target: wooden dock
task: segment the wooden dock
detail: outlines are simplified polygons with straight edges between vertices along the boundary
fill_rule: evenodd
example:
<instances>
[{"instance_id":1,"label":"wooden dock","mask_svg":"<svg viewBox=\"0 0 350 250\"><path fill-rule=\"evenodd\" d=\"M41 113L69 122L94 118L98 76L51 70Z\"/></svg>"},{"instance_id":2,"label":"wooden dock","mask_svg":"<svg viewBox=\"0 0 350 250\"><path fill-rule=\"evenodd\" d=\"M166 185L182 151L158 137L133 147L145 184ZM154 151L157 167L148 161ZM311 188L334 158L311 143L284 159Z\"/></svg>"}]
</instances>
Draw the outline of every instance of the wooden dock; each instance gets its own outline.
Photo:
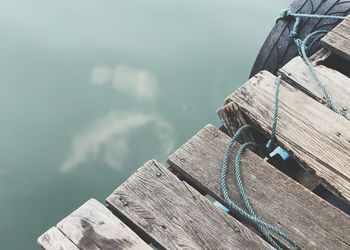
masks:
<instances>
[{"instance_id":1,"label":"wooden dock","mask_svg":"<svg viewBox=\"0 0 350 250\"><path fill-rule=\"evenodd\" d=\"M38 238L38 242L43 249L55 250L64 249L206 249L274 249L250 223L235 212L224 212L217 202L226 206L220 187L220 176L224 152L232 134L243 124L253 125L259 132L244 134L244 138L266 143L271 134L271 118L274 107L275 76L264 70L253 77L227 98L223 107L217 111L224 125L221 130L211 125L207 125L168 158L168 166L164 166L154 160L146 162L126 181L108 196L105 205L92 198ZM247 150L242 157L242 179L251 204L260 219L286 232L304 249L350 249L350 218L349 214L350 200L350 15L323 38L321 44L323 48L310 59L319 75L344 115L339 115L328 108L319 89L313 80L307 67L300 57L294 58L280 70L283 80L280 88L278 129L276 135L277 143L290 154L289 169L271 161L265 161L260 152ZM231 168L227 182L230 194L240 207L244 208ZM318 191L321 189L337 198L342 207L331 205ZM275 239L284 242L279 236L272 234ZM239 150L236 144L234 151Z\"/></svg>"}]
</instances>

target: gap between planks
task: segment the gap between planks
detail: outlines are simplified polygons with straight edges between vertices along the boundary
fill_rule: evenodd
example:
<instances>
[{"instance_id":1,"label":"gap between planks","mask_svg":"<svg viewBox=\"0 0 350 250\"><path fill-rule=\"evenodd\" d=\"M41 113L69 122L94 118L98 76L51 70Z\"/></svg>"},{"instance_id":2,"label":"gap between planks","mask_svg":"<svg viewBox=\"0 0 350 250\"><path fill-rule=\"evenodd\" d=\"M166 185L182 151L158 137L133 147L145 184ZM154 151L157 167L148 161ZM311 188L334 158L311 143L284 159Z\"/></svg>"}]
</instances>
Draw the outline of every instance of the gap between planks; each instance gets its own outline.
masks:
<instances>
[{"instance_id":1,"label":"gap between planks","mask_svg":"<svg viewBox=\"0 0 350 250\"><path fill-rule=\"evenodd\" d=\"M280 107L277 131L277 143L289 151L302 166L308 169L315 171L315 174L321 178L323 185L331 191L348 202L350 198L350 156L348 152L350 151L350 125L349 121L333 112L300 91L282 81L281 90L279 100ZM263 71L251 79L234 93L228 97L229 100L234 101L249 118L249 123L260 129L268 137L271 130L271 116L273 108L274 99L275 77L270 72Z\"/></svg>"},{"instance_id":2,"label":"gap between planks","mask_svg":"<svg viewBox=\"0 0 350 250\"><path fill-rule=\"evenodd\" d=\"M247 149L242 158L242 179L252 205L259 217L265 221L280 228L289 234L305 249L315 248L330 249L344 249L350 247L350 223L349 216L326 202L285 175L277 170L258 156ZM202 191L207 193L224 203L220 188L220 174L223 156L229 137L211 125L208 125L170 156L169 162L183 177L189 183ZM240 207L244 207L233 177L233 171L230 167L228 174L228 186L232 198ZM239 145L236 145L231 155L230 166L232 166L233 157Z\"/></svg>"},{"instance_id":3,"label":"gap between planks","mask_svg":"<svg viewBox=\"0 0 350 250\"><path fill-rule=\"evenodd\" d=\"M350 61L350 15L348 15L345 20L344 20L333 29L329 32L321 39L320 44L325 48L346 59L346 60Z\"/></svg>"},{"instance_id":4,"label":"gap between planks","mask_svg":"<svg viewBox=\"0 0 350 250\"><path fill-rule=\"evenodd\" d=\"M165 249L271 249L273 248L258 236L247 228L233 217L225 213L216 207L198 192L185 182L181 181L167 169L155 161L149 161L141 167L125 182L114 191L106 200L110 208L115 210L131 220L136 225L147 234L161 247Z\"/></svg>"},{"instance_id":5,"label":"gap between planks","mask_svg":"<svg viewBox=\"0 0 350 250\"><path fill-rule=\"evenodd\" d=\"M61 221L54 227L49 230L38 239L38 243L45 249L51 250L66 249L73 250L77 249L98 250L130 249L151 250L152 248L115 216L105 206L94 199L91 199L84 204Z\"/></svg>"},{"instance_id":6,"label":"gap between planks","mask_svg":"<svg viewBox=\"0 0 350 250\"><path fill-rule=\"evenodd\" d=\"M322 65L313 65L318 75L333 99L336 103L338 108L343 112L345 117L350 121L350 78L335 70ZM283 79L316 100L324 104L325 102L323 94L320 88L314 80L307 66L301 57L296 57L284 66L279 72L283 75Z\"/></svg>"}]
</instances>

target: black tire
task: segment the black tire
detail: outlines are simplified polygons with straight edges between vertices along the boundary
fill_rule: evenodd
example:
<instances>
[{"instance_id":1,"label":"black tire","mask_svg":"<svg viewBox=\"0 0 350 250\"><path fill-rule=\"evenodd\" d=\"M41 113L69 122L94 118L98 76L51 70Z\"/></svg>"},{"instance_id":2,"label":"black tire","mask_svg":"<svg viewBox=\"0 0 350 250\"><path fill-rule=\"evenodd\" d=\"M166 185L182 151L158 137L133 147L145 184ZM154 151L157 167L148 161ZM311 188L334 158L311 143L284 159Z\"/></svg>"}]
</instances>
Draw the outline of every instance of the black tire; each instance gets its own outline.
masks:
<instances>
[{"instance_id":1,"label":"black tire","mask_svg":"<svg viewBox=\"0 0 350 250\"><path fill-rule=\"evenodd\" d=\"M294 57L297 56L297 50L293 40L288 37L294 23L294 18L288 16L287 18L278 20L274 27L265 41L257 57L251 72L251 77L262 70L267 70L274 74L289 61ZM350 13L350 0L296 0L291 4L290 8L292 12L301 13L315 14L332 15L345 16ZM299 35L302 40L305 36L316 30L330 30L337 25L341 21L328 19L303 18L299 28ZM310 50L310 55L317 51L320 44L316 43Z\"/></svg>"}]
</instances>

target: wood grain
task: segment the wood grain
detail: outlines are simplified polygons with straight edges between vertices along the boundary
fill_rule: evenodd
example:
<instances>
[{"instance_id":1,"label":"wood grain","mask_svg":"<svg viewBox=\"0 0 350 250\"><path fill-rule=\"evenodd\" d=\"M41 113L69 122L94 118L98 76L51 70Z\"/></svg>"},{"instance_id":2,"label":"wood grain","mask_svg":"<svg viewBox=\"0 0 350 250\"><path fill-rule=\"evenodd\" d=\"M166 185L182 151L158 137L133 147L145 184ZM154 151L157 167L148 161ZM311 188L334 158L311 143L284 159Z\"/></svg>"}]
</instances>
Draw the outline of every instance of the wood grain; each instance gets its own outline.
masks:
<instances>
[{"instance_id":1,"label":"wood grain","mask_svg":"<svg viewBox=\"0 0 350 250\"><path fill-rule=\"evenodd\" d=\"M155 161L150 161L141 167L123 184L112 193L107 199L107 203L118 212L126 216L146 233L152 237L160 246L166 249L268 249L273 249L267 243L231 216L223 212L212 204L208 200L186 183L181 181L168 170Z\"/></svg>"},{"instance_id":2,"label":"wood grain","mask_svg":"<svg viewBox=\"0 0 350 250\"><path fill-rule=\"evenodd\" d=\"M225 109L218 109L217 113L222 122L231 135L233 135L239 128L247 123L242 113L239 109L238 105L232 102L227 104L227 108ZM246 141L255 141L254 134L250 131L243 131L241 138L239 138L239 140Z\"/></svg>"},{"instance_id":3,"label":"wood grain","mask_svg":"<svg viewBox=\"0 0 350 250\"><path fill-rule=\"evenodd\" d=\"M219 117L229 132L231 137L240 127L249 123L243 117L243 113L239 110L239 106L235 103L230 100L227 100L227 103L217 111ZM300 176L295 176L296 180L305 187L313 191L319 184L320 186L320 181L318 177L314 175L313 171L306 171ZM254 135L251 130L247 130L239 137L238 142L242 143L250 141L256 142ZM266 157L265 152L258 148L254 148L250 150L264 159ZM264 139L267 141L267 138Z\"/></svg>"},{"instance_id":4,"label":"wood grain","mask_svg":"<svg viewBox=\"0 0 350 250\"><path fill-rule=\"evenodd\" d=\"M79 248L72 242L60 231L55 227L52 227L37 239L38 243L43 249L48 250L79 250Z\"/></svg>"},{"instance_id":5,"label":"wood grain","mask_svg":"<svg viewBox=\"0 0 350 250\"><path fill-rule=\"evenodd\" d=\"M324 84L326 88L336 103L338 108L343 111L346 118L350 120L350 78L342 74L335 70L326 67L322 65L314 65L315 69L320 79ZM317 84L312 77L308 68L301 57L296 57L284 66L280 71L284 77L286 81L307 94L313 98L320 102L325 103L325 100L322 92L320 88Z\"/></svg>"},{"instance_id":6,"label":"wood grain","mask_svg":"<svg viewBox=\"0 0 350 250\"><path fill-rule=\"evenodd\" d=\"M349 61L350 61L350 14L346 19L339 24L321 39L320 43L324 47Z\"/></svg>"},{"instance_id":7,"label":"wood grain","mask_svg":"<svg viewBox=\"0 0 350 250\"><path fill-rule=\"evenodd\" d=\"M324 48L319 49L321 50L316 51L313 55L309 57L310 62L311 62L315 65L323 64L332 54L331 51L328 50Z\"/></svg>"},{"instance_id":8,"label":"wood grain","mask_svg":"<svg viewBox=\"0 0 350 250\"><path fill-rule=\"evenodd\" d=\"M316 175L320 177L326 187L340 197L349 203L350 197L350 124L348 120L332 111L287 83L282 82L279 100L280 106L277 133L277 142L291 153L301 165L314 171ZM237 103L250 119L250 123L257 127L268 136L270 136L271 126L271 117L274 106L275 76L265 70L251 79L228 98Z\"/></svg>"},{"instance_id":9,"label":"wood grain","mask_svg":"<svg viewBox=\"0 0 350 250\"><path fill-rule=\"evenodd\" d=\"M61 231L74 243L81 249L94 250L101 249L105 250L120 249L141 249L148 250L153 249L148 245L129 228L115 216L103 205L94 199L91 199L67 217L57 224L57 228Z\"/></svg>"},{"instance_id":10,"label":"wood grain","mask_svg":"<svg viewBox=\"0 0 350 250\"><path fill-rule=\"evenodd\" d=\"M350 217L326 202L276 169L251 151L247 149L242 158L242 179L251 204L259 217L265 221L274 225L288 233L305 249L350 249ZM208 125L174 153L170 156L169 160L173 167L180 172L186 181L221 201L223 198L220 189L220 174L224 153L229 137L211 125ZM233 176L233 169L230 168L228 174L228 188L232 198L240 207L244 207ZM235 145L232 155L230 167L233 163L232 159L239 145Z\"/></svg>"}]
</instances>

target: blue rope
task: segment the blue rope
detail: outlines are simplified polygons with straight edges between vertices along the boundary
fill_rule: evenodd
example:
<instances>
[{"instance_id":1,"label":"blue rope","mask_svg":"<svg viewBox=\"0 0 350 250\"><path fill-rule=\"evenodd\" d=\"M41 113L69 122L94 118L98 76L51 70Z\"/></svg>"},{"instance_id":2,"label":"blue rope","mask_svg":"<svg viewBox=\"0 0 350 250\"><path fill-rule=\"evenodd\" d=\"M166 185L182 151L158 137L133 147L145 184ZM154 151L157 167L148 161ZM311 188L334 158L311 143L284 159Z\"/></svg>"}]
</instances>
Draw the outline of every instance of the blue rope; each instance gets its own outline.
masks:
<instances>
[{"instance_id":1,"label":"blue rope","mask_svg":"<svg viewBox=\"0 0 350 250\"><path fill-rule=\"evenodd\" d=\"M260 146L258 143L252 142L245 143L241 145L237 153L235 160L235 171L238 188L248 212L237 206L231 199L228 193L227 186L227 176L229 157L231 153L234 144L245 129L252 128L252 125L245 125L240 128L237 131L230 141L225 150L223 166L222 165L220 184L221 188L224 198L228 205L230 209L236 211L245 218L255 224L259 230L271 244L274 247L279 250L282 250L278 243L271 237L267 230L269 230L274 233L280 236L297 249L301 249L296 242L285 233L273 226L261 220L257 217L249 203L248 198L243 186L240 175L240 160L243 153L246 148L250 146Z\"/></svg>"},{"instance_id":2,"label":"blue rope","mask_svg":"<svg viewBox=\"0 0 350 250\"><path fill-rule=\"evenodd\" d=\"M254 142L244 142L239 148L235 156L234 167L235 178L238 189L246 210L243 209L236 205L230 197L227 188L227 177L229 157L235 143L244 130L254 128L250 125L245 125L239 128L227 145L224 155L220 181L221 191L226 202L231 210L238 212L242 216L253 223L264 236L270 244L278 250L282 250L282 248L278 242L270 235L270 232L274 233L281 237L297 250L301 249L297 242L290 237L289 235L277 228L263 221L258 218L250 204L247 193L245 191L241 177L240 165L241 161L241 157L246 149L249 147L259 147L265 149L267 149L270 153L275 145L277 124L278 120L279 100L279 94L282 77L280 75L276 78L275 85L275 90L274 109L272 117L271 133L271 137L265 148ZM289 8L281 12L279 19L288 17L290 16L295 18L295 22L291 31L290 32L290 38L293 39L297 47L299 54L303 59L307 65L310 72L314 80L321 89L328 105L333 110L339 114L342 114L335 104L326 88L318 76L316 71L307 56L307 52L313 45L316 42L328 32L322 30L316 31L310 34L303 40L298 37L298 29L302 18L309 18L330 19L341 20L346 18L341 16L323 15L292 13Z\"/></svg>"},{"instance_id":3,"label":"blue rope","mask_svg":"<svg viewBox=\"0 0 350 250\"><path fill-rule=\"evenodd\" d=\"M323 15L315 14L299 13L295 13L293 12L288 8L281 11L279 19L280 18L285 18L289 16L301 18L311 18L324 19L328 19L343 20L346 18L342 16L330 15Z\"/></svg>"},{"instance_id":4,"label":"blue rope","mask_svg":"<svg viewBox=\"0 0 350 250\"><path fill-rule=\"evenodd\" d=\"M320 88L322 91L325 98L326 102L331 109L338 114L343 115L344 115L339 109L336 104L334 100L331 97L326 87L323 83L318 76L317 72L307 56L306 51L306 46L309 42L310 44L314 43L318 37L318 39L323 36L327 33L327 31L319 30L321 31L316 31L308 35L302 42L300 47L301 55L309 70L314 80ZM311 43L308 41L310 40L312 41Z\"/></svg>"},{"instance_id":5,"label":"blue rope","mask_svg":"<svg viewBox=\"0 0 350 250\"><path fill-rule=\"evenodd\" d=\"M299 54L303 59L307 66L310 72L315 83L319 86L322 91L324 97L327 104L332 110L338 114L345 115L337 106L335 102L331 97L326 87L320 79L317 72L307 56L309 49L326 34L328 33L328 31L322 30L315 31L310 34L303 40L298 37L298 29L302 18L313 18L324 19L343 20L346 18L342 16L327 15L307 14L296 13L292 13L289 8L282 11L279 19L288 17L290 16L295 18L295 22L291 31L290 32L290 38L293 38L297 48Z\"/></svg>"},{"instance_id":6,"label":"blue rope","mask_svg":"<svg viewBox=\"0 0 350 250\"><path fill-rule=\"evenodd\" d=\"M254 142L246 142L240 146L235 157L235 177L240 194L244 204L247 211L246 211L239 207L233 202L228 193L227 184L227 175L229 159L233 146L237 140L244 130L252 128L252 125L245 125L238 129L238 130L231 139L227 146L225 151L224 156L223 164L221 172L221 179L220 183L223 196L230 209L235 211L256 225L258 229L272 246L279 250L282 250L281 246L274 240L268 231L270 231L278 235L284 239L296 249L301 249L301 247L287 234L275 227L259 219L256 215L250 204L241 179L240 168L241 157L244 152L248 147L252 146L257 147L264 148L264 147ZM274 111L272 131L274 131L271 137L274 138L277 124L278 105L277 103ZM281 78L280 76L276 78L276 92L275 101L278 103L278 99L279 87L281 83Z\"/></svg>"},{"instance_id":7,"label":"blue rope","mask_svg":"<svg viewBox=\"0 0 350 250\"><path fill-rule=\"evenodd\" d=\"M272 151L275 145L277 124L278 119L279 101L280 84L281 84L282 77L280 74L276 79L275 85L276 85L275 91L274 106L274 110L272 118L271 135L271 137L266 146L270 153Z\"/></svg>"}]
</instances>

